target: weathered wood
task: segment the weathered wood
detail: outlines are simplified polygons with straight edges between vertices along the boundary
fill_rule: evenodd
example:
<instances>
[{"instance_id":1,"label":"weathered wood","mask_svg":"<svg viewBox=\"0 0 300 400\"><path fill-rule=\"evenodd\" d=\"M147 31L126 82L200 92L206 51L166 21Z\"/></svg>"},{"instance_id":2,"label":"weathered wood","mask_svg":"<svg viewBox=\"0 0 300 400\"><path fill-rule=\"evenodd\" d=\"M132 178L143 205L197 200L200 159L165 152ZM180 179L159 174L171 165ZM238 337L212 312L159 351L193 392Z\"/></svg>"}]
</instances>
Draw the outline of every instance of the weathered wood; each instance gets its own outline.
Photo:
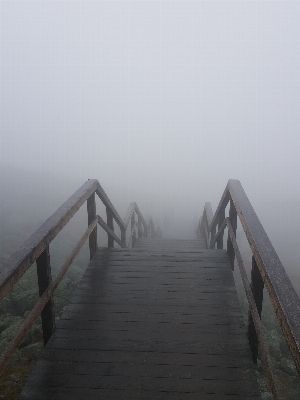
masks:
<instances>
[{"instance_id":1,"label":"weathered wood","mask_svg":"<svg viewBox=\"0 0 300 400\"><path fill-rule=\"evenodd\" d=\"M98 217L98 222L101 227L107 232L109 236L112 236L115 241L122 247L126 247L126 244L121 241L111 229L103 220L100 216L96 216Z\"/></svg>"},{"instance_id":2,"label":"weathered wood","mask_svg":"<svg viewBox=\"0 0 300 400\"><path fill-rule=\"evenodd\" d=\"M215 226L210 229L210 243L209 247L210 249L214 249L215 247L215 243L216 243L215 239L217 231L216 233L216 226Z\"/></svg>"},{"instance_id":3,"label":"weathered wood","mask_svg":"<svg viewBox=\"0 0 300 400\"><path fill-rule=\"evenodd\" d=\"M261 318L263 295L264 283L261 276L254 257L252 257L251 283L250 285L256 305L259 317ZM253 361L256 365L257 362L259 341L255 328L253 317L250 311L248 318L248 337L251 350L252 354Z\"/></svg>"},{"instance_id":4,"label":"weathered wood","mask_svg":"<svg viewBox=\"0 0 300 400\"><path fill-rule=\"evenodd\" d=\"M113 232L114 232L113 218L113 214L110 208L108 207L106 207L107 221L107 225L112 233ZM114 247L114 235L113 235L108 232L107 231L108 235L108 247Z\"/></svg>"},{"instance_id":5,"label":"weathered wood","mask_svg":"<svg viewBox=\"0 0 300 400\"><path fill-rule=\"evenodd\" d=\"M215 247L215 243L218 243L223 246L223 238L224 230L226 227L226 220L224 219L221 225L220 225L217 233L213 235L213 240L211 241L210 248L214 249L213 248ZM218 239L221 237L221 240Z\"/></svg>"},{"instance_id":6,"label":"weathered wood","mask_svg":"<svg viewBox=\"0 0 300 400\"><path fill-rule=\"evenodd\" d=\"M207 223L209 227L211 226L213 218L213 214L211 206L211 203L210 202L206 202L205 204L205 208Z\"/></svg>"},{"instance_id":7,"label":"weathered wood","mask_svg":"<svg viewBox=\"0 0 300 400\"><path fill-rule=\"evenodd\" d=\"M213 214L210 202L206 202L204 206L203 214L201 220L200 233L201 233L200 237L204 238L206 242L206 248L208 249L210 246L210 228L213 217Z\"/></svg>"},{"instance_id":8,"label":"weathered wood","mask_svg":"<svg viewBox=\"0 0 300 400\"><path fill-rule=\"evenodd\" d=\"M124 222L127 230L130 223L131 224L131 228L130 237L128 240L128 244L130 242L130 238L132 238L133 222L133 218L135 222L135 213L137 214L138 218L138 225L137 223L138 230L138 234L139 238L146 237L147 237L148 231L147 224L136 203L132 201L132 204L131 202L124 218ZM133 237L132 248L135 244L133 243L135 239ZM142 229L142 225L144 229L143 231Z\"/></svg>"},{"instance_id":9,"label":"weathered wood","mask_svg":"<svg viewBox=\"0 0 300 400\"><path fill-rule=\"evenodd\" d=\"M130 231L128 240L126 248L127 247L132 247L130 248L134 247L134 245L136 238L134 237L135 235L135 230L137 226L137 224L135 221L134 224Z\"/></svg>"},{"instance_id":10,"label":"weathered wood","mask_svg":"<svg viewBox=\"0 0 300 400\"><path fill-rule=\"evenodd\" d=\"M224 208L224 211L230 199L230 195L228 187L228 185L227 185L224 191L218 206L214 215L211 221L210 228L210 230L215 229L213 228L217 226L219 219L219 214L221 210L221 213Z\"/></svg>"},{"instance_id":11,"label":"weathered wood","mask_svg":"<svg viewBox=\"0 0 300 400\"><path fill-rule=\"evenodd\" d=\"M143 237L143 233L141 223L141 218L139 214L138 217L138 221L137 225L138 229L138 238L142 238Z\"/></svg>"},{"instance_id":12,"label":"weathered wood","mask_svg":"<svg viewBox=\"0 0 300 400\"><path fill-rule=\"evenodd\" d=\"M120 216L110 200L104 190L101 186L99 182L97 180L97 186L96 193L106 207L109 208L112 214L114 219L119 226L122 231L122 228L127 229L123 220Z\"/></svg>"},{"instance_id":13,"label":"weathered wood","mask_svg":"<svg viewBox=\"0 0 300 400\"><path fill-rule=\"evenodd\" d=\"M121 242L126 243L126 229L122 227L121 230Z\"/></svg>"},{"instance_id":14,"label":"weathered wood","mask_svg":"<svg viewBox=\"0 0 300 400\"><path fill-rule=\"evenodd\" d=\"M135 213L133 213L131 217L131 243L132 247L134 247L136 238L136 225L137 227L135 219Z\"/></svg>"},{"instance_id":15,"label":"weathered wood","mask_svg":"<svg viewBox=\"0 0 300 400\"><path fill-rule=\"evenodd\" d=\"M95 191L87 200L87 204L88 222L88 227L96 218L96 208L95 195ZM89 237L90 261L91 260L97 250L97 224Z\"/></svg>"},{"instance_id":16,"label":"weathered wood","mask_svg":"<svg viewBox=\"0 0 300 400\"><path fill-rule=\"evenodd\" d=\"M51 268L50 261L49 246L47 246L40 256L36 260L38 280L39 296L41 297L52 281ZM54 328L55 322L55 316L54 309L53 296L51 296L48 301L45 305L41 312L43 335L44 344L45 346L52 334Z\"/></svg>"},{"instance_id":17,"label":"weathered wood","mask_svg":"<svg viewBox=\"0 0 300 400\"><path fill-rule=\"evenodd\" d=\"M233 202L231 198L230 200L229 219L231 224L234 235L236 236L237 222L237 213ZM229 232L228 231L227 248L227 252L232 268L233 271L234 269L234 263L235 255L233 245L230 236Z\"/></svg>"},{"instance_id":18,"label":"weathered wood","mask_svg":"<svg viewBox=\"0 0 300 400\"><path fill-rule=\"evenodd\" d=\"M135 211L138 216L139 220L139 224L140 222L144 229L144 234L142 235L146 238L148 234L147 230L148 228L147 224L140 210L139 209L138 205L136 203Z\"/></svg>"},{"instance_id":19,"label":"weathered wood","mask_svg":"<svg viewBox=\"0 0 300 400\"><path fill-rule=\"evenodd\" d=\"M84 184L49 218L47 220L39 229L24 242L17 252L16 252L2 265L0 273L0 299L2 299L35 261L37 258L45 249L84 203L96 189L98 182L97 180L89 180Z\"/></svg>"},{"instance_id":20,"label":"weathered wood","mask_svg":"<svg viewBox=\"0 0 300 400\"><path fill-rule=\"evenodd\" d=\"M295 362L298 373L300 376L300 301L269 239L256 214L239 181L237 180L229 180L212 221L208 233L211 237L210 244L212 248L215 241L216 231L216 226L218 222L220 211L224 209L230 200L230 217L234 234L236 233L237 214L238 215L242 225L264 283L267 289L278 320L291 353ZM228 240L228 252L232 267L234 266L234 252L231 234Z\"/></svg>"},{"instance_id":21,"label":"weathered wood","mask_svg":"<svg viewBox=\"0 0 300 400\"><path fill-rule=\"evenodd\" d=\"M39 315L52 296L55 290L70 266L76 257L78 253L88 238L97 223L97 220L94 220L90 225L73 250L68 258L63 265L59 273L56 277L43 293L37 302L34 307L25 319L21 326L12 340L6 348L1 357L0 362L0 375L3 370L10 357L21 342L26 334L32 326Z\"/></svg>"},{"instance_id":22,"label":"weathered wood","mask_svg":"<svg viewBox=\"0 0 300 400\"><path fill-rule=\"evenodd\" d=\"M223 225L225 221L225 208L223 207L221 207L219 211L218 218L218 229L220 232L217 239L217 249L223 249L223 243L224 229L220 229Z\"/></svg>"},{"instance_id":23,"label":"weathered wood","mask_svg":"<svg viewBox=\"0 0 300 400\"><path fill-rule=\"evenodd\" d=\"M44 351L21 394L20 400L41 398L46 399L59 394L61 400L80 397L98 398L187 399L220 400L233 398L253 400L260 397L245 331L228 259L224 250L206 250L199 248L199 241L180 242L171 240L169 251L166 240L152 240L137 239L135 249L99 249L92 260ZM177 261L172 269L163 262L163 258ZM222 260L221 267L211 268L211 260ZM186 260L195 258L191 264Z\"/></svg>"},{"instance_id":24,"label":"weathered wood","mask_svg":"<svg viewBox=\"0 0 300 400\"><path fill-rule=\"evenodd\" d=\"M242 257L237 244L234 231L229 218L226 218L226 221L230 237L235 253L243 284L246 294L252 319L259 342L262 355L262 361L267 375L270 388L275 400L282 400L280 392L275 376L273 369L271 358L269 354L268 348L267 341L265 337L260 319L260 315L258 311L254 297L248 279L246 271L244 265Z\"/></svg>"},{"instance_id":25,"label":"weathered wood","mask_svg":"<svg viewBox=\"0 0 300 400\"><path fill-rule=\"evenodd\" d=\"M104 191L97 180L89 180L66 201L9 259L3 266L0 272L0 299L4 297L32 264L36 261L39 287L40 298L33 309L24 322L12 341L5 350L0 360L0 370L3 369L6 363L34 322L38 314L41 313L43 330L44 342L46 344L52 333L55 321L52 294L60 280L81 247L84 240L89 236L90 260L94 256L97 250L97 221L105 229L108 234L108 246L113 248L114 240L122 247L126 247L126 227ZM87 199L88 222L89 226L86 232L71 254L54 282L51 282L51 272L49 250L49 244L78 210ZM102 219L96 215L95 191L106 206L107 214L107 225ZM114 234L113 219L119 224L121 231L121 240ZM136 204L135 209L138 214L140 223L146 224Z\"/></svg>"},{"instance_id":26,"label":"weathered wood","mask_svg":"<svg viewBox=\"0 0 300 400\"><path fill-rule=\"evenodd\" d=\"M300 301L290 280L263 227L256 214L243 188L238 180L229 180L228 187L229 192L242 225L263 280L268 292L278 320L296 365L299 375L300 373Z\"/></svg>"},{"instance_id":27,"label":"weathered wood","mask_svg":"<svg viewBox=\"0 0 300 400\"><path fill-rule=\"evenodd\" d=\"M124 219L124 223L126 228L126 230L131 222L132 215L134 214L136 206L136 204L135 202L131 202L129 206L125 216Z\"/></svg>"}]
</instances>

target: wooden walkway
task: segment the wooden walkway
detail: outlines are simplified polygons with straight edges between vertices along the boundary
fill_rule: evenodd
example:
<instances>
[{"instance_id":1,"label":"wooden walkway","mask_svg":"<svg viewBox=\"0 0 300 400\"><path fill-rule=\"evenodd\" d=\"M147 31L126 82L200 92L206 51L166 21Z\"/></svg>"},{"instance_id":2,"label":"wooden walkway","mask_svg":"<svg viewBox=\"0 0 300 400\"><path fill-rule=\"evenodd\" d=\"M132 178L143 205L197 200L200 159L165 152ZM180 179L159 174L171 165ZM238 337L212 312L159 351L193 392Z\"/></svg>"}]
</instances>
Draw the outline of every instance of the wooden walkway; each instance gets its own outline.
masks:
<instances>
[{"instance_id":1,"label":"wooden walkway","mask_svg":"<svg viewBox=\"0 0 300 400\"><path fill-rule=\"evenodd\" d=\"M203 250L199 241L162 240L158 239L144 240L138 239L134 249L99 249L86 271L62 317L20 395L20 400L115 399L144 399L225 400L260 399L259 392L231 270L225 250Z\"/></svg>"}]
</instances>

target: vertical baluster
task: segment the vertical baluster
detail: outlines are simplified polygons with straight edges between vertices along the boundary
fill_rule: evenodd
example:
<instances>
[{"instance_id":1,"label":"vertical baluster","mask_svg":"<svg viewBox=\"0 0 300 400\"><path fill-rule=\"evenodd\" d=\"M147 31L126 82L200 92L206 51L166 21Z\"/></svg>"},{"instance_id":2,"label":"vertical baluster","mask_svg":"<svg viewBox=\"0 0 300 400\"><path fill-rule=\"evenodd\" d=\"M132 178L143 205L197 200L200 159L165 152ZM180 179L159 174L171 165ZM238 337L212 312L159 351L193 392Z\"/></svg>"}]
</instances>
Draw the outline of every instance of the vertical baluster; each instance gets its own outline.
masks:
<instances>
[{"instance_id":1,"label":"vertical baluster","mask_svg":"<svg viewBox=\"0 0 300 400\"><path fill-rule=\"evenodd\" d=\"M96 217L96 210L95 191L87 200L88 225L89 225L93 222ZM97 250L97 225L96 225L89 237L90 261L91 260Z\"/></svg>"},{"instance_id":2,"label":"vertical baluster","mask_svg":"<svg viewBox=\"0 0 300 400\"><path fill-rule=\"evenodd\" d=\"M261 317L262 308L263 296L264 283L259 270L256 262L253 255L252 259L251 282L251 288L255 301L259 317ZM255 328L252 316L249 310L248 323L248 338L252 354L253 361L256 365L258 354L258 339Z\"/></svg>"},{"instance_id":3,"label":"vertical baluster","mask_svg":"<svg viewBox=\"0 0 300 400\"><path fill-rule=\"evenodd\" d=\"M143 233L141 228L142 226L142 220L139 214L138 216L138 237L141 238L143 237Z\"/></svg>"},{"instance_id":4,"label":"vertical baluster","mask_svg":"<svg viewBox=\"0 0 300 400\"><path fill-rule=\"evenodd\" d=\"M230 200L229 218L233 229L234 234L236 237L237 221L237 213L234 204L232 200ZM232 242L230 236L229 232L228 231L227 248L227 252L231 265L233 271L234 269L234 264L235 254Z\"/></svg>"},{"instance_id":5,"label":"vertical baluster","mask_svg":"<svg viewBox=\"0 0 300 400\"><path fill-rule=\"evenodd\" d=\"M135 220L135 213L133 212L131 219L131 233L133 228L134 228ZM136 234L135 229L132 236L132 238L131 243L132 241L132 247L134 247L136 238Z\"/></svg>"},{"instance_id":6,"label":"vertical baluster","mask_svg":"<svg viewBox=\"0 0 300 400\"><path fill-rule=\"evenodd\" d=\"M219 211L218 220L218 228L219 230L221 226L224 221L225 217L225 208L221 208ZM224 229L223 232L218 236L217 243L217 249L223 249L223 243Z\"/></svg>"},{"instance_id":7,"label":"vertical baluster","mask_svg":"<svg viewBox=\"0 0 300 400\"><path fill-rule=\"evenodd\" d=\"M46 248L36 260L38 281L39 291L39 296L41 297L46 289L51 284L52 280L51 267L50 262L49 245ZM55 321L54 306L53 297L51 296L41 313L42 324L44 345L46 345L53 331L55 325Z\"/></svg>"},{"instance_id":8,"label":"vertical baluster","mask_svg":"<svg viewBox=\"0 0 300 400\"><path fill-rule=\"evenodd\" d=\"M143 234L144 236L143 235L144 238L148 238L148 228L147 224L143 224L143 228L144 232Z\"/></svg>"},{"instance_id":9,"label":"vertical baluster","mask_svg":"<svg viewBox=\"0 0 300 400\"><path fill-rule=\"evenodd\" d=\"M121 229L121 240L126 246L126 228L125 230L122 226L120 229Z\"/></svg>"},{"instance_id":10,"label":"vertical baluster","mask_svg":"<svg viewBox=\"0 0 300 400\"><path fill-rule=\"evenodd\" d=\"M216 226L214 226L213 228L212 226L210 233L211 235L210 240L210 244L209 248L215 248L215 244L214 244L216 233Z\"/></svg>"},{"instance_id":11,"label":"vertical baluster","mask_svg":"<svg viewBox=\"0 0 300 400\"><path fill-rule=\"evenodd\" d=\"M107 205L106 209L107 219L107 224L112 231L114 231L113 216L113 215L110 208ZM114 247L114 239L108 232L108 247Z\"/></svg>"}]
</instances>

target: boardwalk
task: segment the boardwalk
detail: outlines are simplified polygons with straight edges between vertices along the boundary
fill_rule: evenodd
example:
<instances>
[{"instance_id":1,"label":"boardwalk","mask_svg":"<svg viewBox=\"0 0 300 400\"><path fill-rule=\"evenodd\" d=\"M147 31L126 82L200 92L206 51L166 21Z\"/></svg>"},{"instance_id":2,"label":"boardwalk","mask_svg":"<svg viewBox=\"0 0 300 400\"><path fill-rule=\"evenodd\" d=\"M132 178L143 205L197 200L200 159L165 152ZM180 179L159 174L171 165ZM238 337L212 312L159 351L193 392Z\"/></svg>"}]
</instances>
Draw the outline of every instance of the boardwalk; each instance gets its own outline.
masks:
<instances>
[{"instance_id":1,"label":"boardwalk","mask_svg":"<svg viewBox=\"0 0 300 400\"><path fill-rule=\"evenodd\" d=\"M200 241L154 240L138 240L134 249L99 249L86 271L41 357L29 378L20 396L21 400L114 399L194 399L225 400L259 399L258 388L228 258L225 250L202 250Z\"/></svg>"}]
</instances>

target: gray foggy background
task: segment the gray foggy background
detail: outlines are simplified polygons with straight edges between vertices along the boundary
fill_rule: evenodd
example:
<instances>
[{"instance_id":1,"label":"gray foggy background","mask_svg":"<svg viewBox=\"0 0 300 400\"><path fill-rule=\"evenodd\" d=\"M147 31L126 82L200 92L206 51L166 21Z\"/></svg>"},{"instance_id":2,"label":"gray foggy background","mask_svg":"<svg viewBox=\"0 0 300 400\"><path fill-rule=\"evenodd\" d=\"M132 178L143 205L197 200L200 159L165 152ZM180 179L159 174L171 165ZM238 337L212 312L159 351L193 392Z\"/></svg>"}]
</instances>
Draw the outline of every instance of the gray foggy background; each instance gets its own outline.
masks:
<instances>
[{"instance_id":1,"label":"gray foggy background","mask_svg":"<svg viewBox=\"0 0 300 400\"><path fill-rule=\"evenodd\" d=\"M287 1L211 1L207 2L171 1L1 1L1 176L2 214L21 199L24 203L16 208L21 215L32 207L32 215L42 207L46 218L89 177L98 179L123 216L130 201L137 201L145 215L152 215L161 223L166 215L173 223L167 234L180 237L192 234L206 201L211 201L215 210L229 177L240 180L282 260L291 274L299 274L299 260L295 252L299 245L300 161L300 78L300 3Z\"/></svg>"}]
</instances>

